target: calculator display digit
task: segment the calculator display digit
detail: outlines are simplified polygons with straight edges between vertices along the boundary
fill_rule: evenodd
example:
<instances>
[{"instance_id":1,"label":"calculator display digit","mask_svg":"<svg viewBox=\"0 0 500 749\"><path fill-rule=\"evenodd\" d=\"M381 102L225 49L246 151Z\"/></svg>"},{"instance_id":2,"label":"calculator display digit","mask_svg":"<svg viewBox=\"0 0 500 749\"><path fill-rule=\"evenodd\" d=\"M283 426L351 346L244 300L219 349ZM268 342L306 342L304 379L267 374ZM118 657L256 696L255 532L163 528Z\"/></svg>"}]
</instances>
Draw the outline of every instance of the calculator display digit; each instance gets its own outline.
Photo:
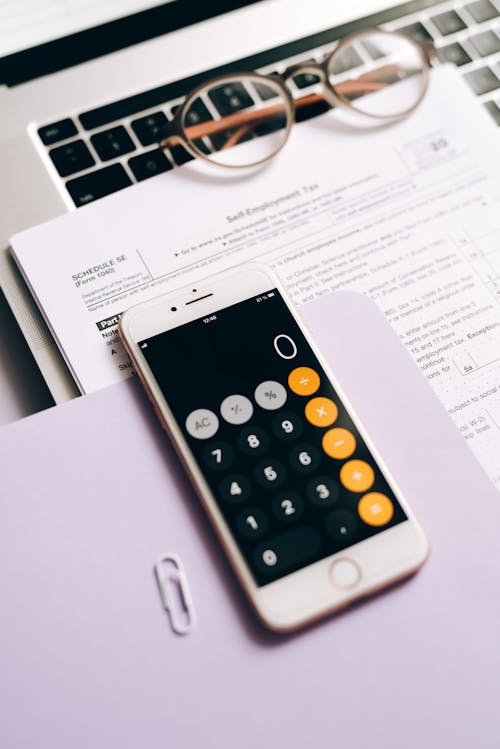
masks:
<instances>
[{"instance_id":1,"label":"calculator display digit","mask_svg":"<svg viewBox=\"0 0 500 749\"><path fill-rule=\"evenodd\" d=\"M201 470L258 587L263 586L407 520L406 515L349 414L277 289L268 291L139 342L142 351Z\"/></svg>"}]
</instances>

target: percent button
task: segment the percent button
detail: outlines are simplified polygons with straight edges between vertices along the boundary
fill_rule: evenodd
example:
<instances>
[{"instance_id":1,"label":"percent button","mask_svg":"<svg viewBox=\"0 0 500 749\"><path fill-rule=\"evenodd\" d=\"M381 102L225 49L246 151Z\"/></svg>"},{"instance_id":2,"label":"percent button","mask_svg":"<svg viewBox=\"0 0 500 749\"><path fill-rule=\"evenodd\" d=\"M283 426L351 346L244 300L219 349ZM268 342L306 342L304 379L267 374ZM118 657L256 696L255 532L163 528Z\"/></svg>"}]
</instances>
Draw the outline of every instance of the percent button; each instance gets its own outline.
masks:
<instances>
[{"instance_id":1,"label":"percent button","mask_svg":"<svg viewBox=\"0 0 500 749\"><path fill-rule=\"evenodd\" d=\"M259 406L266 410L277 410L283 406L287 399L287 393L284 387L279 382L273 381L264 381L257 386L254 395L255 400Z\"/></svg>"}]
</instances>

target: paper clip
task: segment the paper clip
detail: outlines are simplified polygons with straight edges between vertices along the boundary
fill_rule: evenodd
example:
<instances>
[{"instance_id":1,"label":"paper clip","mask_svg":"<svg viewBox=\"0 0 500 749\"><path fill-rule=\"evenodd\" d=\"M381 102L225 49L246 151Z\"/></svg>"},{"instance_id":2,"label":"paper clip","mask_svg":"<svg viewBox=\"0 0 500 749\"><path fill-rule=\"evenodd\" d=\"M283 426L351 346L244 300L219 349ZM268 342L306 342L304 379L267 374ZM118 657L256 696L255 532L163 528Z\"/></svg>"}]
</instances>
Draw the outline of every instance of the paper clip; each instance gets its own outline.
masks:
<instances>
[{"instance_id":1,"label":"paper clip","mask_svg":"<svg viewBox=\"0 0 500 749\"><path fill-rule=\"evenodd\" d=\"M177 634L188 634L193 629L195 622L195 612L184 568L180 557L174 553L164 553L157 561L155 565L155 572L164 608L168 614L173 631Z\"/></svg>"}]
</instances>

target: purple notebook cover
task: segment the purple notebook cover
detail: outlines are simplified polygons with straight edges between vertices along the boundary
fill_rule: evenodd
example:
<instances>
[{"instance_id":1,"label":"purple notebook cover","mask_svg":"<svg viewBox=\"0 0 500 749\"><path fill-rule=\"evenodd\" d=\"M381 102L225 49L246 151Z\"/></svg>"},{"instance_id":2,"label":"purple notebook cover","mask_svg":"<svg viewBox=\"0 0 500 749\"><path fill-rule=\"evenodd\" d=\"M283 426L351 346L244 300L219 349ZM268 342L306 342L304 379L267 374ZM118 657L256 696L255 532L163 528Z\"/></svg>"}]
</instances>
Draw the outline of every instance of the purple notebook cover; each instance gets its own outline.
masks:
<instances>
[{"instance_id":1,"label":"purple notebook cover","mask_svg":"<svg viewBox=\"0 0 500 749\"><path fill-rule=\"evenodd\" d=\"M0 748L5 749L155 749L356 748L362 747L483 749L500 746L500 650L498 639L500 620L500 497L377 308L364 297L342 292L301 309L311 329L431 538L433 553L422 571L410 581L289 638L266 633L255 620L237 586L194 495L136 382L126 382L1 429L0 618ZM199 619L193 633L183 637L172 634L153 575L153 564L162 551L176 551L184 562Z\"/></svg>"}]
</instances>

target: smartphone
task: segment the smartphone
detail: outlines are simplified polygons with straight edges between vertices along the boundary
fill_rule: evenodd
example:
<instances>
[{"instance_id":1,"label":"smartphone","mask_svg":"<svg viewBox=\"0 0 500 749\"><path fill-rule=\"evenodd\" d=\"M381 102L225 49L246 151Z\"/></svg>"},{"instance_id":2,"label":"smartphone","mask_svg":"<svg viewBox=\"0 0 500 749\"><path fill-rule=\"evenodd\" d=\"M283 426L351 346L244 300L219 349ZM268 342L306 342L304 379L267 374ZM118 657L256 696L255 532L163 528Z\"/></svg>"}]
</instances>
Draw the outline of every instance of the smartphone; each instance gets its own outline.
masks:
<instances>
[{"instance_id":1,"label":"smartphone","mask_svg":"<svg viewBox=\"0 0 500 749\"><path fill-rule=\"evenodd\" d=\"M270 629L283 632L292 631L415 572L429 555L426 537L376 449L334 375L326 365L276 276L267 267L251 264L209 278L201 283L157 298L127 310L120 319L120 333L146 391L194 485L237 576L259 618Z\"/></svg>"}]
</instances>

